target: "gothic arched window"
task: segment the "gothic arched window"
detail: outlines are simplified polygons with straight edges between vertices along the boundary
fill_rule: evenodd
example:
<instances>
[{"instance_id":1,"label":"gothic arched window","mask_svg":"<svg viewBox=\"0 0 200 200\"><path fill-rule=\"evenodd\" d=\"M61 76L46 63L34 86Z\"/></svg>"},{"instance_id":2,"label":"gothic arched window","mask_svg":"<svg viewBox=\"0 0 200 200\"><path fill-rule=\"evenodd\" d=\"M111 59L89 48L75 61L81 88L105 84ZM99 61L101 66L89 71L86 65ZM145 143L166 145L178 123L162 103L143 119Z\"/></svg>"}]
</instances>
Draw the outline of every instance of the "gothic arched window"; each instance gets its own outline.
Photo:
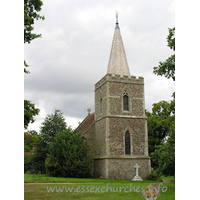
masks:
<instances>
[{"instance_id":1,"label":"gothic arched window","mask_svg":"<svg viewBox=\"0 0 200 200\"><path fill-rule=\"evenodd\" d=\"M129 99L128 92L126 89L123 95L123 110L125 111L129 111Z\"/></svg>"},{"instance_id":2,"label":"gothic arched window","mask_svg":"<svg viewBox=\"0 0 200 200\"><path fill-rule=\"evenodd\" d=\"M131 153L130 148L130 135L129 131L126 131L125 136L125 155L130 155L131 154L130 151Z\"/></svg>"}]
</instances>

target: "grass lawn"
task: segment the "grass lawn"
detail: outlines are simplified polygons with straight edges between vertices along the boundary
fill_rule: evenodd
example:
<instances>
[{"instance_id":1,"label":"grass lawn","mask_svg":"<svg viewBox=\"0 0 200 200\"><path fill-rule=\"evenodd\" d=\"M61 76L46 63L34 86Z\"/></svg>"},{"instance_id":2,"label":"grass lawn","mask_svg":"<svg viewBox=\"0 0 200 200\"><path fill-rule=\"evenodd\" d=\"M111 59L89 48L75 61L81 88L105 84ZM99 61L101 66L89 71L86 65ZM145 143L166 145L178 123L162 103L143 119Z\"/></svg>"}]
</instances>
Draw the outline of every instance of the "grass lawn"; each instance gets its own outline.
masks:
<instances>
[{"instance_id":1,"label":"grass lawn","mask_svg":"<svg viewBox=\"0 0 200 200\"><path fill-rule=\"evenodd\" d=\"M30 175L24 174L24 199L31 200L52 200L54 199L58 200L65 199L69 200L74 199L93 200L107 200L105 199L111 200L118 199L116 200L127 199L145 200L142 196L142 190L147 186L154 183L158 184L161 182L151 181L134 182L130 180L115 180L93 179L71 178L47 177L44 175L38 176L40 175ZM173 181L169 183L162 183L161 188L160 196L156 199L171 200L175 199L175 183L172 178L165 178ZM162 192L162 188L164 192Z\"/></svg>"}]
</instances>

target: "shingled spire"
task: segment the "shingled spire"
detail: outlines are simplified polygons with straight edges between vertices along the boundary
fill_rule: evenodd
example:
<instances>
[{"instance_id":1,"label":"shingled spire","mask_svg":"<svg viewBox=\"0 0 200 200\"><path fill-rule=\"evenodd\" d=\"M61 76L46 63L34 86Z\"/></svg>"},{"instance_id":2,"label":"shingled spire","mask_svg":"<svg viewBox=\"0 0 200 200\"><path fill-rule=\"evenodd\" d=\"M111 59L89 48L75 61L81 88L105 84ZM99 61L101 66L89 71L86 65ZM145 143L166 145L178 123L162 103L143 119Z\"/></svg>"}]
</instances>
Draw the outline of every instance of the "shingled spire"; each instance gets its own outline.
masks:
<instances>
[{"instance_id":1,"label":"shingled spire","mask_svg":"<svg viewBox=\"0 0 200 200\"><path fill-rule=\"evenodd\" d=\"M113 40L110 55L109 62L108 66L107 73L116 74L118 74L122 76L125 75L130 76L130 73L128 65L126 56L122 39L119 26L118 19L118 13L116 13L116 26L115 28Z\"/></svg>"}]
</instances>

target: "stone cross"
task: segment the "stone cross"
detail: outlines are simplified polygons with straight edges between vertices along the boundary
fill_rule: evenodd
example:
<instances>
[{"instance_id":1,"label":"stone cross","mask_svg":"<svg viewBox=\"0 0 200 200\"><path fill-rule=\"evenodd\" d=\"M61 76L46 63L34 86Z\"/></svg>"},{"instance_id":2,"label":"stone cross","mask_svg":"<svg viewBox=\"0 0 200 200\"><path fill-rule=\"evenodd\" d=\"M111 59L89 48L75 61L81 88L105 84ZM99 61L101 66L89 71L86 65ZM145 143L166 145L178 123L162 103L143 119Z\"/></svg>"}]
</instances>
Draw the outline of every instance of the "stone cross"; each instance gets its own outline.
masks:
<instances>
[{"instance_id":1,"label":"stone cross","mask_svg":"<svg viewBox=\"0 0 200 200\"><path fill-rule=\"evenodd\" d=\"M139 175L139 169L140 167L137 162L136 165L133 167L136 168L136 174L134 178L133 177L132 181L143 181L143 180Z\"/></svg>"},{"instance_id":2,"label":"stone cross","mask_svg":"<svg viewBox=\"0 0 200 200\"><path fill-rule=\"evenodd\" d=\"M138 163L135 163L137 164L133 167L136 168L136 176L140 175L139 174L138 172L139 172L140 165L139 167Z\"/></svg>"}]
</instances>

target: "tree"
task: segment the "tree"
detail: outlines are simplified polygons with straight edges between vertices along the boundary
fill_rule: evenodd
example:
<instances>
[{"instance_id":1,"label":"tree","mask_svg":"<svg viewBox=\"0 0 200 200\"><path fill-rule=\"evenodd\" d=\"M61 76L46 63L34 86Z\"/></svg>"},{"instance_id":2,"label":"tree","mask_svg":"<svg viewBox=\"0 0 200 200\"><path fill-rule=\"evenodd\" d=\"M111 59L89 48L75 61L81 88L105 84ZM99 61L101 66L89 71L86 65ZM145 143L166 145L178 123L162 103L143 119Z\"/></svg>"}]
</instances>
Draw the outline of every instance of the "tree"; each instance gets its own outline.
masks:
<instances>
[{"instance_id":1,"label":"tree","mask_svg":"<svg viewBox=\"0 0 200 200\"><path fill-rule=\"evenodd\" d=\"M26 148L29 147L30 151L25 151L27 152L31 152L33 147L35 146L35 143L38 137L36 136L34 136L28 133L29 132L24 132L24 146L26 146Z\"/></svg>"},{"instance_id":2,"label":"tree","mask_svg":"<svg viewBox=\"0 0 200 200\"><path fill-rule=\"evenodd\" d=\"M58 132L61 132L66 129L67 126L65 120L63 116L63 113L59 110L54 110L56 111L52 114L47 115L47 116L42 123L41 127L40 128L40 134L38 137L38 139L35 144L36 149L34 154L32 164L33 162L33 169L35 173L38 173L40 170L42 174L46 172L45 165L45 161L49 152L49 144L51 143Z\"/></svg>"},{"instance_id":3,"label":"tree","mask_svg":"<svg viewBox=\"0 0 200 200\"><path fill-rule=\"evenodd\" d=\"M171 78L172 78L174 82L175 80L175 54L174 54L170 56L167 60L163 62L159 62L159 66L158 67L154 67L154 71L153 72L154 74L167 77L168 79ZM174 52L175 50L175 26L173 29L169 28L169 34L167 38L168 45Z\"/></svg>"},{"instance_id":4,"label":"tree","mask_svg":"<svg viewBox=\"0 0 200 200\"><path fill-rule=\"evenodd\" d=\"M157 166L156 173L160 175L170 176L174 176L175 174L175 125L174 122L170 129L170 133L166 143L165 143L162 145L156 146L156 150L152 153L152 158L154 163L157 163Z\"/></svg>"},{"instance_id":5,"label":"tree","mask_svg":"<svg viewBox=\"0 0 200 200\"><path fill-rule=\"evenodd\" d=\"M39 13L41 11L41 7L43 4L44 3L40 0L24 0L24 43L28 42L29 43L34 39L42 36L40 35L42 34L36 34L31 32L34 30L33 23L34 25L34 21L36 18L36 20L40 19L44 20L45 19L43 15L42 17Z\"/></svg>"},{"instance_id":6,"label":"tree","mask_svg":"<svg viewBox=\"0 0 200 200\"><path fill-rule=\"evenodd\" d=\"M28 130L30 131L26 131L33 136L38 136L38 135L37 131L33 130Z\"/></svg>"},{"instance_id":7,"label":"tree","mask_svg":"<svg viewBox=\"0 0 200 200\"><path fill-rule=\"evenodd\" d=\"M152 113L147 113L148 119L149 143L153 167L157 168L156 169L156 173L160 175L163 174L167 176L170 175L175 175L175 91L172 96L173 96L173 100L170 102L163 101L153 105ZM154 67L153 73L157 75L164 76L168 78L172 78L175 82L175 53L164 62L160 62L158 67ZM168 46L175 52L175 27L171 29L169 27L169 34L167 38ZM157 136L163 136L163 140L159 141L160 137ZM156 128L158 135L154 135ZM160 129L159 124L165 129Z\"/></svg>"},{"instance_id":8,"label":"tree","mask_svg":"<svg viewBox=\"0 0 200 200\"><path fill-rule=\"evenodd\" d=\"M32 172L30 173L34 172L32 170L32 161L33 155L24 155L24 172L25 174L28 170Z\"/></svg>"},{"instance_id":9,"label":"tree","mask_svg":"<svg viewBox=\"0 0 200 200\"><path fill-rule=\"evenodd\" d=\"M45 159L47 158L48 150L48 146L46 142L45 142L41 136L39 136L35 143L36 150L35 150L32 160L32 171L33 169L34 173L38 173L40 170L42 174L45 174L46 173L45 164Z\"/></svg>"},{"instance_id":10,"label":"tree","mask_svg":"<svg viewBox=\"0 0 200 200\"><path fill-rule=\"evenodd\" d=\"M33 123L35 121L34 116L38 115L40 110L41 109L35 108L35 104L31 103L32 102L28 100L24 100L24 126L25 130L27 128L29 123Z\"/></svg>"},{"instance_id":11,"label":"tree","mask_svg":"<svg viewBox=\"0 0 200 200\"><path fill-rule=\"evenodd\" d=\"M41 7L43 4L44 3L40 0L24 0L24 43L30 43L32 40L36 38L41 37L41 34L32 33L32 32L34 29L33 25L35 20L39 20L40 19L44 20L44 16L42 16L38 13L41 11ZM24 60L24 65L26 68L25 67L24 69L24 73L31 73L26 69L28 67L28 65Z\"/></svg>"},{"instance_id":12,"label":"tree","mask_svg":"<svg viewBox=\"0 0 200 200\"><path fill-rule=\"evenodd\" d=\"M149 151L150 157L152 154L155 150L156 146L163 144L166 142L166 137L169 135L171 127L173 124L175 120L174 109L175 99L172 100L168 102L166 101L162 101L153 104L152 113L146 111L148 128L148 137ZM158 167L157 163L152 160L152 167L156 168Z\"/></svg>"},{"instance_id":13,"label":"tree","mask_svg":"<svg viewBox=\"0 0 200 200\"><path fill-rule=\"evenodd\" d=\"M34 39L42 36L40 34L31 33L34 29L33 25L35 20L41 19L44 20L44 16L39 15L40 10L41 12L41 7L43 4L44 3L40 0L24 0L24 43L29 43ZM24 101L24 128L27 128L29 123L31 122L32 124L34 121L33 116L38 115L39 113L39 109L37 108L35 108L35 106L31 101L25 100ZM29 67L29 66L24 59L24 73L29 74L27 73L31 73L25 68Z\"/></svg>"},{"instance_id":14,"label":"tree","mask_svg":"<svg viewBox=\"0 0 200 200\"><path fill-rule=\"evenodd\" d=\"M91 153L88 153L86 146L86 141L81 137L80 133L78 133L70 128L67 129L62 132L58 133L57 134L53 139L49 147L49 155L45 162L46 170L47 174L54 175L52 176L73 177L88 177L90 173L92 165L92 162Z\"/></svg>"},{"instance_id":15,"label":"tree","mask_svg":"<svg viewBox=\"0 0 200 200\"><path fill-rule=\"evenodd\" d=\"M63 114L60 110L55 110L54 114L48 114L41 126L40 129L41 136L46 143L50 143L59 131L60 132L61 132L67 128L67 125L65 121L65 117L64 119Z\"/></svg>"}]
</instances>

